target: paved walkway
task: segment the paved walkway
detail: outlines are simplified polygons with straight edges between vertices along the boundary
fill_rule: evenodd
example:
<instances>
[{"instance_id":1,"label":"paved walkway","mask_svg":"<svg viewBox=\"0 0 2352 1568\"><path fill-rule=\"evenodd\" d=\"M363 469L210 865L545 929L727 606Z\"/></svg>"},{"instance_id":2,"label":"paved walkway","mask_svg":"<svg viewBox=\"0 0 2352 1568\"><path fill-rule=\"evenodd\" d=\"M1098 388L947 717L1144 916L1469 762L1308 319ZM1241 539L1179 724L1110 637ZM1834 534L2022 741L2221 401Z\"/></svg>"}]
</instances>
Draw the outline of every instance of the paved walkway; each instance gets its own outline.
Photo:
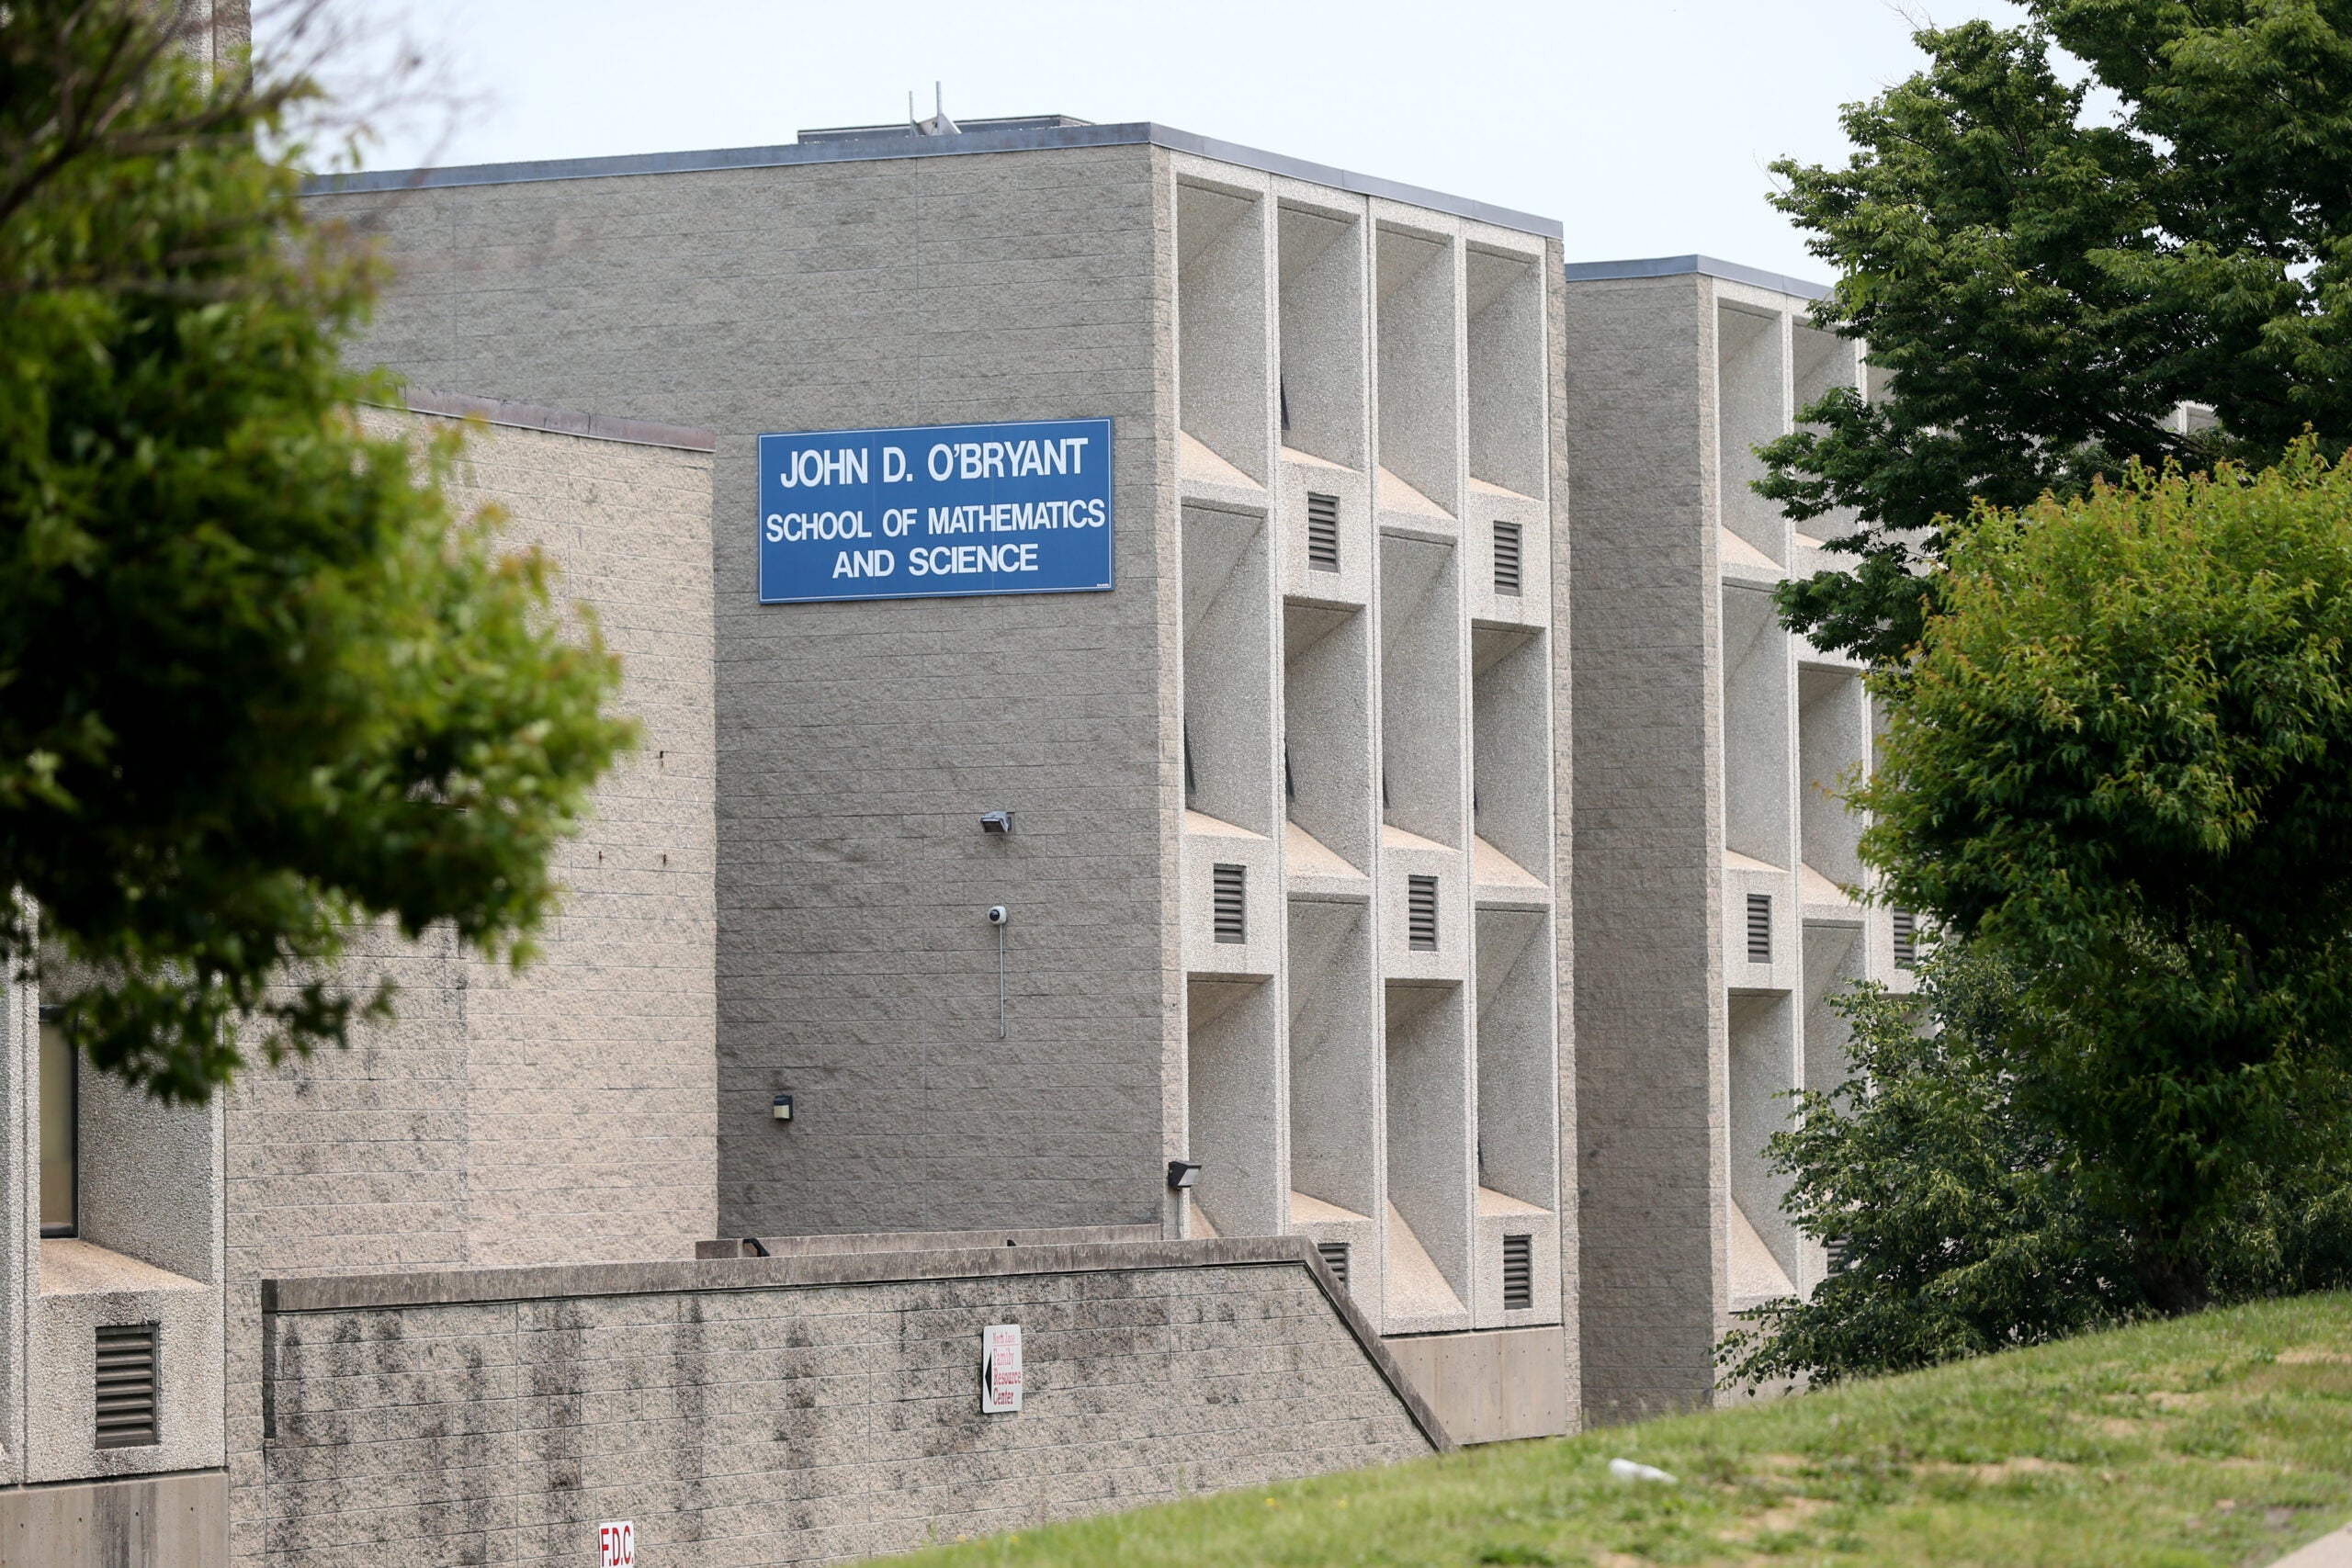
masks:
<instances>
[{"instance_id":1,"label":"paved walkway","mask_svg":"<svg viewBox=\"0 0 2352 1568\"><path fill-rule=\"evenodd\" d=\"M2273 1563L2272 1568L2352 1568L2352 1525L2346 1525Z\"/></svg>"}]
</instances>

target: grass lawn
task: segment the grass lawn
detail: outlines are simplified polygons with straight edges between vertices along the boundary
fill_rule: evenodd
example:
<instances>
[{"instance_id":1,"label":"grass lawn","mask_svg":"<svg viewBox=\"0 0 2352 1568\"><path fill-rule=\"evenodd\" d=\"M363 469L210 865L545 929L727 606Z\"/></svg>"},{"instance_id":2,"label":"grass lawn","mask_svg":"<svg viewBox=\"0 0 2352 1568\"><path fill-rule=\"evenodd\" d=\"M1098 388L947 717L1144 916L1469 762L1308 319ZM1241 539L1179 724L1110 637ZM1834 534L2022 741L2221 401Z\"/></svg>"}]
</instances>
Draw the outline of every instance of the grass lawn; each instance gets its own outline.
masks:
<instances>
[{"instance_id":1,"label":"grass lawn","mask_svg":"<svg viewBox=\"0 0 2352 1568\"><path fill-rule=\"evenodd\" d=\"M1274 1485L945 1546L898 1561L937 1568L986 1564L1117 1564L1121 1568L1213 1568L1226 1563L1500 1564L1932 1564L2018 1568L2205 1568L2264 1563L2352 1517L2352 1294L2327 1294L2216 1312L1794 1398ZM1621 1455L1675 1472L1677 1485L1620 1482L1607 1469Z\"/></svg>"}]
</instances>

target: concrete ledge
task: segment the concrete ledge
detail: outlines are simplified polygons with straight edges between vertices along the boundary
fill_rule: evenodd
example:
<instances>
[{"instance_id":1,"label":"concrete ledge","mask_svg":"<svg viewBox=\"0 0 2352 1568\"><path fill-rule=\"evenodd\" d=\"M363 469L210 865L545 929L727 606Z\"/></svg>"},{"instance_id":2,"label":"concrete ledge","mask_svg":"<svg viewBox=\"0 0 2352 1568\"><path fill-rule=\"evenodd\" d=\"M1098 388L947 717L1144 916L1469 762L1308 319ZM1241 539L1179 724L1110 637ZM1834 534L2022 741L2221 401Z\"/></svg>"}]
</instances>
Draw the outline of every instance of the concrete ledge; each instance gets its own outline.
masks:
<instances>
[{"instance_id":1,"label":"concrete ledge","mask_svg":"<svg viewBox=\"0 0 2352 1568\"><path fill-rule=\"evenodd\" d=\"M408 389L403 390L401 405L407 412L464 419L477 416L492 425L531 429L620 443L662 446L706 453L715 452L716 434L707 430L558 409L552 407Z\"/></svg>"},{"instance_id":2,"label":"concrete ledge","mask_svg":"<svg viewBox=\"0 0 2352 1568\"><path fill-rule=\"evenodd\" d=\"M0 1568L225 1568L229 1559L228 1479L225 1471L208 1470L112 1480L0 1489Z\"/></svg>"},{"instance_id":3,"label":"concrete ledge","mask_svg":"<svg viewBox=\"0 0 2352 1568\"><path fill-rule=\"evenodd\" d=\"M1563 274L1568 282L1634 279L1699 275L1741 283L1809 299L1827 299L1831 291L1828 286L1700 254L1566 264Z\"/></svg>"},{"instance_id":4,"label":"concrete ledge","mask_svg":"<svg viewBox=\"0 0 2352 1568\"><path fill-rule=\"evenodd\" d=\"M1300 1267L1306 1269L1432 1448L1448 1452L1457 1446L1443 1423L1306 1236L1284 1236L1003 1247L634 1263L604 1263L262 1280L262 1307L266 1318L288 1314L384 1310L401 1307L730 1290L770 1290L935 1280L1001 1278L1035 1274L1235 1267ZM266 1325L266 1344L276 1336Z\"/></svg>"},{"instance_id":5,"label":"concrete ledge","mask_svg":"<svg viewBox=\"0 0 2352 1568\"><path fill-rule=\"evenodd\" d=\"M759 147L307 176L301 186L306 196L461 186L1086 147L1151 145L1559 240L1565 233L1560 221L1201 136L1148 121L1118 124L1014 129L936 137L831 140Z\"/></svg>"},{"instance_id":6,"label":"concrete ledge","mask_svg":"<svg viewBox=\"0 0 2352 1568\"><path fill-rule=\"evenodd\" d=\"M924 1251L993 1247L1030 1247L1145 1242L1163 1239L1159 1224L1136 1224L933 1232L852 1233L753 1238L724 1238L696 1243L696 1258L706 1260L758 1257L754 1243L770 1258L803 1257L860 1253Z\"/></svg>"}]
</instances>

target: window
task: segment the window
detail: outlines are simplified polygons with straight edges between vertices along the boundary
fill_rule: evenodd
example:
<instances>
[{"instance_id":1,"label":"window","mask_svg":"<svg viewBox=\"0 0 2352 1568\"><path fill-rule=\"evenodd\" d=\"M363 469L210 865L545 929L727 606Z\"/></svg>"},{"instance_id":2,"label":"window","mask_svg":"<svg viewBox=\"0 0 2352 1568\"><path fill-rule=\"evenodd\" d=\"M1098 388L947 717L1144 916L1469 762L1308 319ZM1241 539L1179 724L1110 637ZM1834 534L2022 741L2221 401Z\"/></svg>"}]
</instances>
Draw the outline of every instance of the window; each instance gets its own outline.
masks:
<instances>
[{"instance_id":1,"label":"window","mask_svg":"<svg viewBox=\"0 0 2352 1568\"><path fill-rule=\"evenodd\" d=\"M1493 524L1493 568L1495 591L1498 595L1516 596L1521 594L1521 528L1518 523L1498 521Z\"/></svg>"},{"instance_id":2,"label":"window","mask_svg":"<svg viewBox=\"0 0 2352 1568\"><path fill-rule=\"evenodd\" d=\"M1749 963L1770 964L1772 960L1771 924L1771 899L1768 895L1750 895L1747 896L1747 956Z\"/></svg>"},{"instance_id":3,"label":"window","mask_svg":"<svg viewBox=\"0 0 2352 1568\"><path fill-rule=\"evenodd\" d=\"M42 1236L69 1237L77 1235L78 1196L78 1057L57 1018L57 1009L42 1008L40 1027L39 1111L40 1162L40 1224Z\"/></svg>"},{"instance_id":4,"label":"window","mask_svg":"<svg viewBox=\"0 0 2352 1568\"><path fill-rule=\"evenodd\" d=\"M1217 943L1242 943L1246 942L1246 867L1238 864L1220 863L1213 865L1213 931Z\"/></svg>"},{"instance_id":5,"label":"window","mask_svg":"<svg viewBox=\"0 0 2352 1568\"><path fill-rule=\"evenodd\" d=\"M1438 949L1438 878L1428 875L1412 875L1408 877L1408 931L1409 950L1433 952Z\"/></svg>"},{"instance_id":6,"label":"window","mask_svg":"<svg viewBox=\"0 0 2352 1568\"><path fill-rule=\"evenodd\" d=\"M1338 497L1309 492L1307 496L1307 552L1310 570L1337 573L1340 569L1339 528L1339 503Z\"/></svg>"}]
</instances>

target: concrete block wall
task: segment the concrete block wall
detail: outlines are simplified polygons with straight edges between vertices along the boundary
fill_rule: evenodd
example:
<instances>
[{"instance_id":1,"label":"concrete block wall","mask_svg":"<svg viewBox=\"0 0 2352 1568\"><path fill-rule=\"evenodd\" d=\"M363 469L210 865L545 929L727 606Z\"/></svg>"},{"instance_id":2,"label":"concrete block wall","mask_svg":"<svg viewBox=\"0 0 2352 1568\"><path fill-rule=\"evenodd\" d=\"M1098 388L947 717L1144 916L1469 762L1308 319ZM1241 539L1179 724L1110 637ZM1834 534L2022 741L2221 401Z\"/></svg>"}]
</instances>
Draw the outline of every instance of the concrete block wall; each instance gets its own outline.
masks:
<instances>
[{"instance_id":1,"label":"concrete block wall","mask_svg":"<svg viewBox=\"0 0 2352 1568\"><path fill-rule=\"evenodd\" d=\"M1576 503L1575 571L1570 581L1573 637L1577 1094L1584 1409L1588 1420L1620 1420L1708 1402L1717 1303L1726 1289L1723 964L1718 598L1712 507L1716 466L1712 303L1699 276L1572 284L1566 294L1566 419Z\"/></svg>"},{"instance_id":2,"label":"concrete block wall","mask_svg":"<svg viewBox=\"0 0 2352 1568\"><path fill-rule=\"evenodd\" d=\"M362 933L351 967L394 980L396 1021L362 1032L348 1051L250 1073L225 1101L228 1304L227 1425L236 1559L260 1552L262 1276L690 1256L716 1227L714 895L716 849L709 562L711 458L707 450L504 423L472 429L451 492L461 515L495 503L513 545L542 547L558 564L554 600L575 623L582 604L624 669L615 707L639 721L640 745L598 785L587 830L558 852L567 902L538 941L540 958L520 973L462 950L445 931L409 944L384 931ZM368 411L372 430L425 437L452 428L448 415ZM417 395L415 403L457 412L469 400ZM545 409L491 413L548 423ZM658 438L697 443L697 432L656 431Z\"/></svg>"},{"instance_id":3,"label":"concrete block wall","mask_svg":"<svg viewBox=\"0 0 2352 1568\"><path fill-rule=\"evenodd\" d=\"M1182 1127L1182 970L1173 916L1182 725L1159 699L1176 688L1179 604L1161 589L1174 549L1172 389L1171 217L1147 144L497 184L318 199L322 210L381 223L401 277L361 352L427 385L707 426L718 433L713 534L718 746L719 1227L733 1235L1163 1221L1170 1127ZM754 603L754 447L760 432L1080 416L1115 420L1114 592L766 607ZM1009 1037L998 1039L998 935L982 916L1005 904ZM1013 810L1015 833L982 839L980 814ZM789 1129L770 1119L772 1095L790 1091L800 1110Z\"/></svg>"},{"instance_id":4,"label":"concrete block wall","mask_svg":"<svg viewBox=\"0 0 2352 1568\"><path fill-rule=\"evenodd\" d=\"M270 1447L260 1557L268 1563L356 1563L392 1550L410 1561L551 1564L590 1560L599 1521L630 1520L641 1561L672 1566L833 1561L1320 1471L1408 1459L1444 1445L1432 1416L1302 1243L1275 1241L1048 1247L289 1281L273 1287ZM1007 1322L1023 1327L1025 1397L1018 1414L978 1412L980 1328Z\"/></svg>"},{"instance_id":5,"label":"concrete block wall","mask_svg":"<svg viewBox=\"0 0 2352 1568\"><path fill-rule=\"evenodd\" d=\"M1778 1209L1785 1185L1768 1169L1764 1142L1788 1121L1790 1090L1843 1081L1843 1028L1827 999L1857 977L1909 984L1893 962L1890 914L1860 901L1867 882L1853 849L1860 826L1838 799L1848 769L1868 766L1871 716L1856 666L1781 629L1770 594L1785 578L1847 564L1820 545L1851 521L1832 516L1797 527L1748 487L1763 469L1752 448L1792 429L1796 412L1831 385L1860 386L1857 346L1810 326L1807 286L1702 258L1570 268L1567 392L1578 524L1574 621L1579 1134L1583 1199L1585 1416L1604 1422L1713 1401L1712 1346L1737 1309L1817 1284L1826 1261Z\"/></svg>"}]
</instances>

